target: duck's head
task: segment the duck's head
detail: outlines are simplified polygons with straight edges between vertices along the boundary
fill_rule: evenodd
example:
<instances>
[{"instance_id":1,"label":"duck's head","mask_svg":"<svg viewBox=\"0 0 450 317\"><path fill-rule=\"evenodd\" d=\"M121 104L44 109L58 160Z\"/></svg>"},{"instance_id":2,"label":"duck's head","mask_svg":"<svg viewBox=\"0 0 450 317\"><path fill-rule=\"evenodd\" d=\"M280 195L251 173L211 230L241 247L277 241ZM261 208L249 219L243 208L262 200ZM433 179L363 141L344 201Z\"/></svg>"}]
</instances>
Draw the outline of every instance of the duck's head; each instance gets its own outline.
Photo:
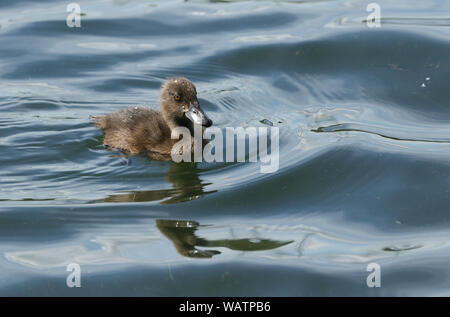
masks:
<instances>
[{"instance_id":1,"label":"duck's head","mask_svg":"<svg viewBox=\"0 0 450 317\"><path fill-rule=\"evenodd\" d=\"M163 117L171 129L180 126L190 127L194 124L200 125L206 127L210 127L213 123L203 111L200 107L197 97L196 88L190 80L180 77L168 79L162 86L161 91L161 109Z\"/></svg>"}]
</instances>

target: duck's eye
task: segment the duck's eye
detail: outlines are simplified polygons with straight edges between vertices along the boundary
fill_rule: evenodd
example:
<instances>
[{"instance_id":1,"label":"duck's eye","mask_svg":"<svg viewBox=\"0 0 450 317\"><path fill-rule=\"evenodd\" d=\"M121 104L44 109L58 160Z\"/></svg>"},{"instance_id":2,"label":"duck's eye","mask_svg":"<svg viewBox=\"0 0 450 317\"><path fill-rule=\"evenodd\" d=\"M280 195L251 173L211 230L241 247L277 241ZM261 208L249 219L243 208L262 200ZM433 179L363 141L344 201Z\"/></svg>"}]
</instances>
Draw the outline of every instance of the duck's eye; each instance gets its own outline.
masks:
<instances>
[{"instance_id":1,"label":"duck's eye","mask_svg":"<svg viewBox=\"0 0 450 317\"><path fill-rule=\"evenodd\" d=\"M181 99L182 98L178 95L175 95L174 98L176 101L180 101Z\"/></svg>"}]
</instances>

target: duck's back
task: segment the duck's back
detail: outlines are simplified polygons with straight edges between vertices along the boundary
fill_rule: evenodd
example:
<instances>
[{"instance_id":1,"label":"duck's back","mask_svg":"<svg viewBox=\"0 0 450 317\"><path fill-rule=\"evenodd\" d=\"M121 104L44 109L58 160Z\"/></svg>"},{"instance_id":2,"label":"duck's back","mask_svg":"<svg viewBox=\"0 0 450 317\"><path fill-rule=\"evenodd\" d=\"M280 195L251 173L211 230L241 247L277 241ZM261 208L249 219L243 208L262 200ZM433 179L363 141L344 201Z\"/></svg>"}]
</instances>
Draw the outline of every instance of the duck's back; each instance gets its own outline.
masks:
<instances>
[{"instance_id":1,"label":"duck's back","mask_svg":"<svg viewBox=\"0 0 450 317\"><path fill-rule=\"evenodd\" d=\"M172 142L170 129L163 118L160 112L155 110L142 107L131 107L129 108L115 112L102 117L94 117L95 125L103 130L104 134L104 144L115 148L127 151L131 153L141 153L147 151L163 152L170 151Z\"/></svg>"}]
</instances>

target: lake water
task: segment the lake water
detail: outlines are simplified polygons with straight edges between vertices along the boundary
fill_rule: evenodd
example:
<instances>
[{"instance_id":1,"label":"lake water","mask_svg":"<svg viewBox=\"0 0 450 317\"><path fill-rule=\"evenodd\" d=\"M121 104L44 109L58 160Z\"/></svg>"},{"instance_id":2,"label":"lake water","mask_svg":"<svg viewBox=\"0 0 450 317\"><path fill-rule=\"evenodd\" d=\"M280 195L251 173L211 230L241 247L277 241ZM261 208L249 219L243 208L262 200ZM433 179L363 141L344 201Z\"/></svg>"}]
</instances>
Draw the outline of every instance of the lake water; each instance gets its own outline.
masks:
<instances>
[{"instance_id":1,"label":"lake water","mask_svg":"<svg viewBox=\"0 0 450 317\"><path fill-rule=\"evenodd\" d=\"M367 1L354 0L336 1L77 1L81 9L81 28L66 26L68 1L0 1L0 295L43 296L51 295L198 296L450 296L450 41L450 1L377 1L381 9L381 27L371 29L367 24ZM170 76L186 76L196 84L200 103L217 127L280 127L280 168L276 173L261 174L260 163L175 163L150 160L142 156L129 157L102 147L102 132L94 127L88 116L105 114L134 104L158 109L159 86ZM68 263L81 265L81 288L69 288L66 284ZM381 288L371 288L366 285L368 263L377 263L381 269Z\"/></svg>"}]
</instances>

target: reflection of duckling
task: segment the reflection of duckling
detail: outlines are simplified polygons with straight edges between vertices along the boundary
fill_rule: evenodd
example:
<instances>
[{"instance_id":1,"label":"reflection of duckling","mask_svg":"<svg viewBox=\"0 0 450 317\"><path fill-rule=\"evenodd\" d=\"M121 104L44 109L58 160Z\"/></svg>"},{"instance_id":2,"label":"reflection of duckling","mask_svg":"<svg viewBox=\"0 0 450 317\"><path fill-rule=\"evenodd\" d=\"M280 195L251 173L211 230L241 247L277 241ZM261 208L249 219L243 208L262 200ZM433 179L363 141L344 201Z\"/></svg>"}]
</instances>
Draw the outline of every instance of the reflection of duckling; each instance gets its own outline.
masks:
<instances>
[{"instance_id":1,"label":"reflection of duckling","mask_svg":"<svg viewBox=\"0 0 450 317\"><path fill-rule=\"evenodd\" d=\"M174 128L181 127L189 128L193 137L193 130L194 124L210 127L212 122L201 109L198 102L196 88L187 78L172 78L165 82L161 88L161 103L160 101L161 112L143 107L133 107L115 112L101 117L93 117L96 126L102 129L104 133L104 144L108 146L128 152L132 154L147 153L153 158L160 159L166 159L171 152L172 146L180 140L175 139L171 139L171 132Z\"/></svg>"},{"instance_id":2,"label":"reflection of duckling","mask_svg":"<svg viewBox=\"0 0 450 317\"><path fill-rule=\"evenodd\" d=\"M199 238L194 234L198 227L199 223L192 221L184 221L162 220L156 220L156 224L158 228L168 239L172 241L176 249L181 255L189 257L204 258L210 258L215 255L222 253L215 250L199 250L195 248L197 241Z\"/></svg>"},{"instance_id":3,"label":"reflection of duckling","mask_svg":"<svg viewBox=\"0 0 450 317\"><path fill-rule=\"evenodd\" d=\"M184 256L202 258L209 258L221 252L214 250L200 250L195 248L195 246L208 247L225 247L232 250L243 251L260 251L274 249L288 244L294 241L280 241L265 239L233 239L211 240L200 238L195 235L196 230L200 226L198 222L192 221L158 220L155 221L158 228L166 237L170 239L179 253Z\"/></svg>"},{"instance_id":4,"label":"reflection of duckling","mask_svg":"<svg viewBox=\"0 0 450 317\"><path fill-rule=\"evenodd\" d=\"M197 167L197 163L193 162L187 162L175 163L171 162L170 168L167 172L167 180L172 184L173 188L169 189L159 189L144 191L134 191L124 194L115 194L100 200L102 202L136 202L161 201L161 204L165 204L178 203L197 199L207 194L216 192L218 190L205 191L204 187L210 184L202 181L199 177L200 170Z\"/></svg>"}]
</instances>

